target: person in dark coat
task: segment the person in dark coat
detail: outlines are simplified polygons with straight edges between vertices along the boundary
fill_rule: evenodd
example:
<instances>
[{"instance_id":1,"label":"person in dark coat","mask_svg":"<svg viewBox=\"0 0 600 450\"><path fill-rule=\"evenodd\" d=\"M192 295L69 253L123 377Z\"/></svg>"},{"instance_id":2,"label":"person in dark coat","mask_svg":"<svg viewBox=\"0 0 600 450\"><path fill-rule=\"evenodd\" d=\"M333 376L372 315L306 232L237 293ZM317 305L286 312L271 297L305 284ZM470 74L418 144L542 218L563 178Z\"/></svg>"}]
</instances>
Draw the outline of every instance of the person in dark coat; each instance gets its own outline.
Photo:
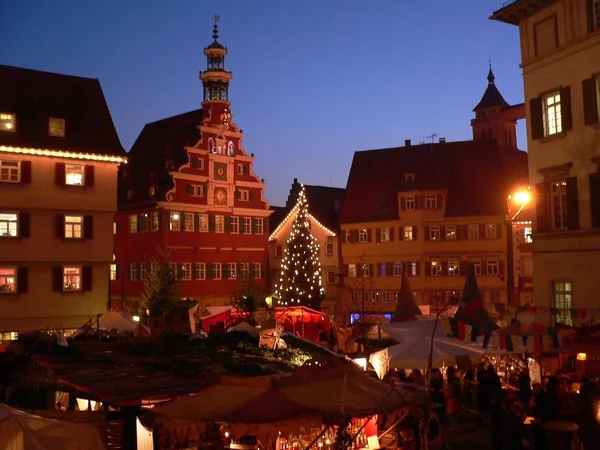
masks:
<instances>
[{"instance_id":1,"label":"person in dark coat","mask_svg":"<svg viewBox=\"0 0 600 450\"><path fill-rule=\"evenodd\" d=\"M503 420L503 427L502 450L523 450L524 447L523 442L527 436L526 427L523 422L523 412L521 407L514 401L507 410Z\"/></svg>"},{"instance_id":2,"label":"person in dark coat","mask_svg":"<svg viewBox=\"0 0 600 450\"><path fill-rule=\"evenodd\" d=\"M528 373L525 371L523 371L520 376L519 381L519 397L523 405L526 409L529 407L532 395L531 390L531 380Z\"/></svg>"},{"instance_id":3,"label":"person in dark coat","mask_svg":"<svg viewBox=\"0 0 600 450\"><path fill-rule=\"evenodd\" d=\"M491 436L492 442L491 450L502 450L503 438L503 417L505 413L504 409L503 404L500 398L496 398L492 400L490 411Z\"/></svg>"}]
</instances>

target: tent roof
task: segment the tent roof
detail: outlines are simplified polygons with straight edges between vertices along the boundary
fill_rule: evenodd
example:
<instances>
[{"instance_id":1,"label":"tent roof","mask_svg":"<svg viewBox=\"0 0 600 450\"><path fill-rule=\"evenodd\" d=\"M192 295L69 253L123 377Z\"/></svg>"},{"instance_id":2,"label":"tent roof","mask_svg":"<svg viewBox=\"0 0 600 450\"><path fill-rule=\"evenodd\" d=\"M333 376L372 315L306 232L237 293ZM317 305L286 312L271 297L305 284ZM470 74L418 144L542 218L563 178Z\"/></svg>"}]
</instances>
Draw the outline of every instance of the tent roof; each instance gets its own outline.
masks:
<instances>
[{"instance_id":1,"label":"tent roof","mask_svg":"<svg viewBox=\"0 0 600 450\"><path fill-rule=\"evenodd\" d=\"M395 311L393 316L390 322L403 322L413 320L422 313L417 303L411 288L407 273L407 271L404 271L402 278L400 291Z\"/></svg>"}]
</instances>

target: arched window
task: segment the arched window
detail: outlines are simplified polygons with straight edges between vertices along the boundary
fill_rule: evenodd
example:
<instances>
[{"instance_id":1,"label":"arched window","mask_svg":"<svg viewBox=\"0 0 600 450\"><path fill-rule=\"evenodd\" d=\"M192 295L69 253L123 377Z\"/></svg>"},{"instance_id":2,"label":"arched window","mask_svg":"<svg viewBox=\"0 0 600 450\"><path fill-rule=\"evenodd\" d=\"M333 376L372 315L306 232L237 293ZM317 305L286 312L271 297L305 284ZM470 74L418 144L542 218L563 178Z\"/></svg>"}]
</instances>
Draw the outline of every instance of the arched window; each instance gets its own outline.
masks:
<instances>
[{"instance_id":1,"label":"arched window","mask_svg":"<svg viewBox=\"0 0 600 450\"><path fill-rule=\"evenodd\" d=\"M233 156L235 152L235 150L234 145L232 141L229 141L227 145L227 152L229 156Z\"/></svg>"},{"instance_id":2,"label":"arched window","mask_svg":"<svg viewBox=\"0 0 600 450\"><path fill-rule=\"evenodd\" d=\"M208 148L210 153L215 153L215 144L213 139L211 138L209 138L208 143Z\"/></svg>"}]
</instances>

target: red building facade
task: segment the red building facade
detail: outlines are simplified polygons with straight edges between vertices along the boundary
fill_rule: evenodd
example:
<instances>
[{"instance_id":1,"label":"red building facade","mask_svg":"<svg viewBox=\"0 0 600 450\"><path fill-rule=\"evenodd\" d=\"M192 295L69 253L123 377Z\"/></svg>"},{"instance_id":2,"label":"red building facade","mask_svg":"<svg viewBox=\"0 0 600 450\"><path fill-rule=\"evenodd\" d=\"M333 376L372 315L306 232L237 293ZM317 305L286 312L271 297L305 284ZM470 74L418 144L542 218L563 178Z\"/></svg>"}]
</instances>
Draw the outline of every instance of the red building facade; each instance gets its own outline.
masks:
<instances>
[{"instance_id":1,"label":"red building facade","mask_svg":"<svg viewBox=\"0 0 600 450\"><path fill-rule=\"evenodd\" d=\"M253 171L254 155L247 154L242 145L243 133L233 121L228 94L231 73L225 70L226 48L219 43L216 24L212 43L203 51L207 58L207 70L199 73L205 93L202 108L146 125L130 151L130 164L121 174L119 190L119 210L114 224L115 260L111 273L111 297L113 308L135 309L144 291L143 276L152 270L153 264L167 261L180 272L183 280L183 297L196 299L206 305L229 304L231 295L238 287L240 277L248 273L266 293L269 206L264 197L264 184Z\"/></svg>"}]
</instances>

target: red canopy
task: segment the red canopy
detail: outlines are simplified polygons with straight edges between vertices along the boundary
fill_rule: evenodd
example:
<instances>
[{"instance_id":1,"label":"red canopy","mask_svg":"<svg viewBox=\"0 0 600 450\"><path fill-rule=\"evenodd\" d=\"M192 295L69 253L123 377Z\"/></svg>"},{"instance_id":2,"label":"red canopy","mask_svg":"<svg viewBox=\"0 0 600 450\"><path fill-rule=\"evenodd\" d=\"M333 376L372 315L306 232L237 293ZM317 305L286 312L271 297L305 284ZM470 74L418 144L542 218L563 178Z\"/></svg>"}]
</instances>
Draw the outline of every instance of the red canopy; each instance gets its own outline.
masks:
<instances>
[{"instance_id":1,"label":"red canopy","mask_svg":"<svg viewBox=\"0 0 600 450\"><path fill-rule=\"evenodd\" d=\"M278 307L275 311L275 320L287 331L308 340L318 342L327 341L329 336L330 328L330 320L328 315L304 306L297 306L293 307Z\"/></svg>"}]
</instances>

